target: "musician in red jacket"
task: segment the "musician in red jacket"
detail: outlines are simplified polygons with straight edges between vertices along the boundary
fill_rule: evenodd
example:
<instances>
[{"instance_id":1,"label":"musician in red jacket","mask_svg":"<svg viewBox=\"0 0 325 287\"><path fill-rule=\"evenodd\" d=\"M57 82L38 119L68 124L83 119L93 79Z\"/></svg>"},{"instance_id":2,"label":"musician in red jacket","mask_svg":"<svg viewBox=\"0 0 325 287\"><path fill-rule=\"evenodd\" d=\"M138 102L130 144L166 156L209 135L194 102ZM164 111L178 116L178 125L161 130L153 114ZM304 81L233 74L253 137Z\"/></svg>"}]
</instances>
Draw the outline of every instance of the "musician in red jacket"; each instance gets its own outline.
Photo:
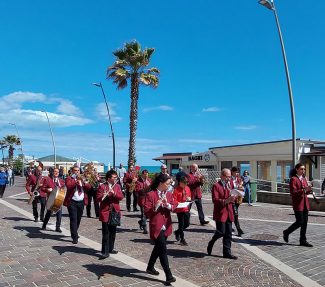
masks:
<instances>
[{"instance_id":1,"label":"musician in red jacket","mask_svg":"<svg viewBox=\"0 0 325 287\"><path fill-rule=\"evenodd\" d=\"M236 198L235 196L231 196L230 192L230 188L231 172L229 169L223 169L221 172L221 180L214 184L212 188L212 199L214 206L213 218L216 223L216 230L211 240L208 244L207 251L208 255L211 255L213 246L216 241L217 240L222 237L223 239L223 257L230 259L237 259L237 257L231 254L232 228L232 223L234 220L233 206L233 202L235 202Z\"/></svg>"},{"instance_id":2,"label":"musician in red jacket","mask_svg":"<svg viewBox=\"0 0 325 287\"><path fill-rule=\"evenodd\" d=\"M204 182L204 178L198 171L198 165L193 163L190 167L190 172L187 176L188 181L188 185L191 191L192 202L194 200L197 208L199 219L201 225L204 225L209 223L209 221L206 221L205 218L202 205L202 188L201 188Z\"/></svg>"},{"instance_id":3,"label":"musician in red jacket","mask_svg":"<svg viewBox=\"0 0 325 287\"><path fill-rule=\"evenodd\" d=\"M42 164L38 164L40 165L34 171L34 173L30 172L27 179L25 187L27 192L30 196L34 198L32 202L33 214L35 223L36 222L38 222L38 204L39 202L41 206L40 213L40 220L44 222L44 216L46 204L46 196L47 196L46 192L42 191L41 189L43 182L43 178L42 174L43 168ZM34 193L37 193L38 191L39 195L35 196L34 197Z\"/></svg>"},{"instance_id":4,"label":"musician in red jacket","mask_svg":"<svg viewBox=\"0 0 325 287\"><path fill-rule=\"evenodd\" d=\"M56 192L56 188L61 188L65 186L65 182L63 179L59 178L59 170L58 168L54 168L53 173L48 176L49 177L44 177L43 182L41 189L41 191L47 193L48 198L51 193L52 192ZM62 208L60 208L56 213L56 231L61 233L62 231L60 227L61 225L62 212ZM51 210L47 210L43 223L42 228L42 230L46 230L46 226L53 212Z\"/></svg>"},{"instance_id":5,"label":"musician in red jacket","mask_svg":"<svg viewBox=\"0 0 325 287\"><path fill-rule=\"evenodd\" d=\"M171 186L171 177L165 174L160 174L155 177L151 186L151 190L146 196L144 206L144 212L149 220L150 238L154 241L155 245L151 254L146 271L150 274L155 275L159 275L159 272L154 267L155 264L158 257L166 275L166 284L177 281L172 275L169 265L167 254L166 239L172 232L172 227L171 212L175 210L177 203L174 202L172 193L168 192Z\"/></svg>"},{"instance_id":6,"label":"musician in red jacket","mask_svg":"<svg viewBox=\"0 0 325 287\"><path fill-rule=\"evenodd\" d=\"M186 246L188 245L184 237L184 231L190 224L190 211L188 206L186 207L180 208L176 208L175 212L176 212L178 219L178 229L174 233L177 241L181 241L180 242L181 245ZM179 203L190 202L191 200L191 192L188 186L187 185L187 180L186 176L183 176L179 178L179 185L174 189L173 194L173 195L175 202Z\"/></svg>"},{"instance_id":7,"label":"musician in red jacket","mask_svg":"<svg viewBox=\"0 0 325 287\"><path fill-rule=\"evenodd\" d=\"M144 213L144 203L146 194L150 191L151 180L148 175L149 175L148 170L143 170L141 174L141 176L136 183L135 191L137 195L138 205L140 206L141 216L139 222L138 220L140 230L143 230L143 233L146 234L148 233L147 228L147 221L146 217Z\"/></svg>"},{"instance_id":8,"label":"musician in red jacket","mask_svg":"<svg viewBox=\"0 0 325 287\"><path fill-rule=\"evenodd\" d=\"M124 176L123 181L123 183L126 189L126 203L127 211L130 212L131 210L131 196L133 193L133 210L134 212L138 211L137 206L137 194L134 192L135 190L136 183L138 179L138 174L133 165L130 165L128 171Z\"/></svg>"},{"instance_id":9,"label":"musician in red jacket","mask_svg":"<svg viewBox=\"0 0 325 287\"><path fill-rule=\"evenodd\" d=\"M91 185L83 179L80 175L80 170L78 166L74 166L72 170L72 175L66 178L66 186L67 190L65 199L64 204L68 209L70 221L70 230L73 244L77 244L79 239L78 231L82 215L84 210L84 206L87 205L88 201L87 191L91 188Z\"/></svg>"},{"instance_id":10,"label":"musician in red jacket","mask_svg":"<svg viewBox=\"0 0 325 287\"><path fill-rule=\"evenodd\" d=\"M283 238L285 242L288 242L290 234L294 231L300 227L300 245L307 247L313 247L313 245L308 242L306 238L306 234L308 218L308 212L310 209L309 201L307 195L312 192L312 188L308 183L305 177L305 166L299 162L295 167L294 174L290 179L290 192L292 199L293 210L294 210L296 221L287 229L283 231Z\"/></svg>"},{"instance_id":11,"label":"musician in red jacket","mask_svg":"<svg viewBox=\"0 0 325 287\"><path fill-rule=\"evenodd\" d=\"M116 254L119 252L114 250L115 239L116 235L116 230L117 226L112 222L110 222L110 214L113 210L120 214L120 207L119 203L123 198L123 194L121 188L119 184L117 184L118 180L117 172L115 170L111 170L106 173L106 182L100 185L97 192L96 197L97 200L100 204L100 210L99 219L102 223L102 243L101 256L99 259L103 259L108 258L110 254Z\"/></svg>"}]
</instances>

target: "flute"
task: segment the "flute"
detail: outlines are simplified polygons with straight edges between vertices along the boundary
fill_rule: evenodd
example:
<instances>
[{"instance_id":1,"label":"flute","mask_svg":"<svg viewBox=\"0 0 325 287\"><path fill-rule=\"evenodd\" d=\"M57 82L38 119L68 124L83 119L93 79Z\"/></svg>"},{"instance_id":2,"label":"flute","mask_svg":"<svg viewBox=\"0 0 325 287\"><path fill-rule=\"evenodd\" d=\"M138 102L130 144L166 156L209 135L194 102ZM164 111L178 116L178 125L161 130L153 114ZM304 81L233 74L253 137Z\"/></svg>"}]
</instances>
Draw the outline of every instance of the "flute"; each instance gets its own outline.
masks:
<instances>
[{"instance_id":1,"label":"flute","mask_svg":"<svg viewBox=\"0 0 325 287\"><path fill-rule=\"evenodd\" d=\"M110 186L108 191L105 191L105 192L102 198L102 201L107 197L109 193L113 191L113 189L117 182L115 182L111 187Z\"/></svg>"}]
</instances>

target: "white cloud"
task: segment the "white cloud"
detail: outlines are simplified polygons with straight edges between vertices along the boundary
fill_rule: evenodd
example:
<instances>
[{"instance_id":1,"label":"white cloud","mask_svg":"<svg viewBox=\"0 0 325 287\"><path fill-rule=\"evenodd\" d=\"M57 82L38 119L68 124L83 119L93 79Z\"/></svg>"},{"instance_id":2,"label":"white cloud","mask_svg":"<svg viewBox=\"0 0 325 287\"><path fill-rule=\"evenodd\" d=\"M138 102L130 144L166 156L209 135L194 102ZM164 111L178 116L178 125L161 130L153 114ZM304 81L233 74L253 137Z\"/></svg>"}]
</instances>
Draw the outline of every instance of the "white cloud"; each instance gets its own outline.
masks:
<instances>
[{"instance_id":1,"label":"white cloud","mask_svg":"<svg viewBox=\"0 0 325 287\"><path fill-rule=\"evenodd\" d=\"M206 108L204 108L203 107L202 112L217 112L221 111L221 109L217 107L210 107Z\"/></svg>"},{"instance_id":2,"label":"white cloud","mask_svg":"<svg viewBox=\"0 0 325 287\"><path fill-rule=\"evenodd\" d=\"M103 118L108 119L108 117L106 105L105 103L101 103L96 106L96 114L97 114L99 118ZM118 122L122 120L122 118L118 116L117 115L116 110L115 112L114 108L116 105L112 103L108 103L109 110L111 118L111 120L114 124L114 122Z\"/></svg>"},{"instance_id":3,"label":"white cloud","mask_svg":"<svg viewBox=\"0 0 325 287\"><path fill-rule=\"evenodd\" d=\"M70 100L59 98L48 97L42 93L38 93L18 91L19 92L14 92L4 96L0 97L0 123L5 125L9 122L15 123L19 126L34 128L40 127L40 125L47 124L47 120L45 114L39 110L24 109L24 104L37 103L43 104L47 109L49 104L58 103L57 109L58 113L48 112L48 114L51 124L57 127L82 126L83 125L92 123L93 121L82 116L82 113L79 108L74 105Z\"/></svg>"},{"instance_id":4,"label":"white cloud","mask_svg":"<svg viewBox=\"0 0 325 287\"><path fill-rule=\"evenodd\" d=\"M235 129L240 130L253 130L257 128L257 126L255 125L249 125L247 126L238 126L234 127Z\"/></svg>"},{"instance_id":5,"label":"white cloud","mask_svg":"<svg viewBox=\"0 0 325 287\"><path fill-rule=\"evenodd\" d=\"M60 113L72 115L82 115L82 114L81 110L77 107L69 100L61 99L57 99L59 102L59 104L57 108L57 111Z\"/></svg>"},{"instance_id":6,"label":"white cloud","mask_svg":"<svg viewBox=\"0 0 325 287\"><path fill-rule=\"evenodd\" d=\"M143 112L148 112L157 110L166 111L172 111L173 109L173 107L164 105L159 105L161 106L153 107L145 108L144 107Z\"/></svg>"}]
</instances>

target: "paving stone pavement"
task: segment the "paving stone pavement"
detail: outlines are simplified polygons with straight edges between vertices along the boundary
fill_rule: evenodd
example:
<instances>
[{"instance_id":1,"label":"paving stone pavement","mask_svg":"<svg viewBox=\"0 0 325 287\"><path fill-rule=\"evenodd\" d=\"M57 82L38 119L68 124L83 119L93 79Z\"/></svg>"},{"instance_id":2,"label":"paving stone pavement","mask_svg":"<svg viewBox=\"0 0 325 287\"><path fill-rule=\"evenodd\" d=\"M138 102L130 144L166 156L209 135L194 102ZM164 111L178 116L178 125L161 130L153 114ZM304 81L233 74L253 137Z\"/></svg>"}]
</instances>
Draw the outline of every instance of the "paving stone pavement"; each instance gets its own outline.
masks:
<instances>
[{"instance_id":1,"label":"paving stone pavement","mask_svg":"<svg viewBox=\"0 0 325 287\"><path fill-rule=\"evenodd\" d=\"M234 254L240 258L235 261L222 259L222 243L218 241L215 245L212 256L206 256L206 247L215 229L212 225L201 226L196 216L191 216L191 224L185 234L189 247L180 246L172 235L169 239L168 250L169 261L173 274L198 286L304 286L274 266L250 251L247 247L254 246L319 284L318 286L325 286L325 255L324 251L325 213L311 213L307 233L309 241L315 245L312 249L298 247L298 233L291 235L289 244L283 244L282 231L294 221L293 211L286 206L255 204L259 206L249 207L243 204L240 208L241 225L245 232L243 238L234 238L232 249ZM36 223L14 210L0 203L1 228L0 245L0 286L163 286L162 281L147 275L143 269L136 268L111 257L104 261L98 261L98 250L80 243L76 246L72 246L70 237L48 230L40 231L40 223ZM141 233L137 224L139 213L130 213L123 211L122 226L118 229L115 249L143 263L147 263L153 247L148 236ZM6 189L4 200L32 214L32 207L26 204L26 194L19 194L24 192L22 179L18 179L16 186ZM81 235L97 243L101 243L101 225L98 219L83 217L79 231ZM203 205L206 216L211 216L213 207L208 196ZM69 229L69 222L66 209L63 210L63 228ZM177 228L177 217L173 216L173 228ZM125 210L125 199L121 207ZM56 222L53 216L50 223ZM158 262L157 267L161 268Z\"/></svg>"}]
</instances>

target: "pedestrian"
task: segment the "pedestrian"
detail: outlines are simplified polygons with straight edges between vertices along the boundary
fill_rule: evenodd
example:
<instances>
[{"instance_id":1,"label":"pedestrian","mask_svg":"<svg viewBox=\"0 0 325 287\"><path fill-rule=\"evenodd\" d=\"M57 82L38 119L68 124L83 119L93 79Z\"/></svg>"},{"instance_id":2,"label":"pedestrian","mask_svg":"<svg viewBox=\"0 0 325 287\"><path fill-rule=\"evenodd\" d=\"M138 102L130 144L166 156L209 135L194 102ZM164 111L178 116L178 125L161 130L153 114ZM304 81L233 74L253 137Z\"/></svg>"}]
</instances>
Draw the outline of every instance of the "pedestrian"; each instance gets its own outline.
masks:
<instances>
[{"instance_id":1,"label":"pedestrian","mask_svg":"<svg viewBox=\"0 0 325 287\"><path fill-rule=\"evenodd\" d=\"M325 192L324 193L325 189L325 178L324 178L321 188L321 193L324 194Z\"/></svg>"},{"instance_id":2,"label":"pedestrian","mask_svg":"<svg viewBox=\"0 0 325 287\"><path fill-rule=\"evenodd\" d=\"M119 183L120 184L122 189L124 189L124 185L123 180L126 173L127 172L122 163L121 162L118 168L117 167L117 172Z\"/></svg>"},{"instance_id":3,"label":"pedestrian","mask_svg":"<svg viewBox=\"0 0 325 287\"><path fill-rule=\"evenodd\" d=\"M80 224L81 218L84 210L84 206L87 205L88 201L87 191L91 188L90 184L81 177L80 173L80 169L76 164L72 169L72 175L67 177L65 181L67 190L65 199L64 204L68 209L69 216L70 220L70 231L73 244L77 244L79 236L78 231Z\"/></svg>"},{"instance_id":4,"label":"pedestrian","mask_svg":"<svg viewBox=\"0 0 325 287\"><path fill-rule=\"evenodd\" d=\"M175 211L176 205L174 202L172 193L167 191L171 183L171 177L165 174L160 174L155 177L151 186L151 190L146 196L144 206L144 211L149 221L150 237L154 242L155 244L150 257L147 267L146 272L152 275L159 275L159 272L154 267L158 256L166 276L166 285L176 281L176 278L172 274L169 265L167 254L167 250L166 241L168 236L172 234L172 227L171 212Z\"/></svg>"},{"instance_id":5,"label":"pedestrian","mask_svg":"<svg viewBox=\"0 0 325 287\"><path fill-rule=\"evenodd\" d=\"M292 199L292 204L295 215L296 220L290 227L283 231L283 237L284 241L288 243L289 239L289 235L297 229L300 228L300 245L307 247L313 247L313 245L308 242L306 238L307 225L308 221L308 213L310 209L309 201L307 195L312 192L312 188L308 183L305 177L305 172L306 170L304 164L298 163L293 171L293 174L290 179L290 192Z\"/></svg>"},{"instance_id":6,"label":"pedestrian","mask_svg":"<svg viewBox=\"0 0 325 287\"><path fill-rule=\"evenodd\" d=\"M9 184L9 186L15 185L14 184L13 171L10 166L8 166L7 171L8 178Z\"/></svg>"},{"instance_id":7,"label":"pedestrian","mask_svg":"<svg viewBox=\"0 0 325 287\"><path fill-rule=\"evenodd\" d=\"M175 212L176 212L178 219L178 229L174 233L177 241L181 241L180 242L181 245L186 246L188 245L184 237L184 231L190 224L190 211L188 205L186 207L178 208L176 208ZM179 185L174 189L173 194L174 200L178 203L187 203L191 202L191 192L188 186L187 185L187 180L186 176L182 176L179 180Z\"/></svg>"},{"instance_id":8,"label":"pedestrian","mask_svg":"<svg viewBox=\"0 0 325 287\"><path fill-rule=\"evenodd\" d=\"M234 220L233 204L237 197L230 194L231 185L230 187L231 175L231 171L225 168L221 172L221 178L218 182L213 185L212 190L212 200L214 205L213 218L216 223L216 229L215 233L212 238L209 242L207 247L207 251L208 255L211 255L214 243L220 238L223 238L223 257L236 260L238 256L234 256L231 251L232 233L232 223Z\"/></svg>"},{"instance_id":9,"label":"pedestrian","mask_svg":"<svg viewBox=\"0 0 325 287\"><path fill-rule=\"evenodd\" d=\"M8 176L4 168L5 167L0 167L0 198L3 198L3 195L5 191L6 187L6 186L8 183Z\"/></svg>"},{"instance_id":10,"label":"pedestrian","mask_svg":"<svg viewBox=\"0 0 325 287\"><path fill-rule=\"evenodd\" d=\"M118 180L118 176L116 171L111 169L106 174L106 182L99 186L96 198L97 202L100 202L100 212L99 219L102 223L102 242L101 257L98 259L102 260L109 257L110 254L116 254L119 252L114 249L117 227L120 223L120 219L121 215L119 202L123 199L123 195L119 184L117 184Z\"/></svg>"},{"instance_id":11,"label":"pedestrian","mask_svg":"<svg viewBox=\"0 0 325 287\"><path fill-rule=\"evenodd\" d=\"M204 177L203 175L199 173L197 164L192 164L190 167L190 172L187 176L188 181L188 185L191 191L191 195L192 201L194 201L196 205L198 213L199 219L201 225L204 225L209 223L209 221L206 221L205 218L202 205L202 186L204 183Z\"/></svg>"},{"instance_id":12,"label":"pedestrian","mask_svg":"<svg viewBox=\"0 0 325 287\"><path fill-rule=\"evenodd\" d=\"M248 206L252 206L251 201L251 178L248 171L246 169L243 174L242 179L244 189L245 197L247 198L248 202Z\"/></svg>"}]
</instances>

